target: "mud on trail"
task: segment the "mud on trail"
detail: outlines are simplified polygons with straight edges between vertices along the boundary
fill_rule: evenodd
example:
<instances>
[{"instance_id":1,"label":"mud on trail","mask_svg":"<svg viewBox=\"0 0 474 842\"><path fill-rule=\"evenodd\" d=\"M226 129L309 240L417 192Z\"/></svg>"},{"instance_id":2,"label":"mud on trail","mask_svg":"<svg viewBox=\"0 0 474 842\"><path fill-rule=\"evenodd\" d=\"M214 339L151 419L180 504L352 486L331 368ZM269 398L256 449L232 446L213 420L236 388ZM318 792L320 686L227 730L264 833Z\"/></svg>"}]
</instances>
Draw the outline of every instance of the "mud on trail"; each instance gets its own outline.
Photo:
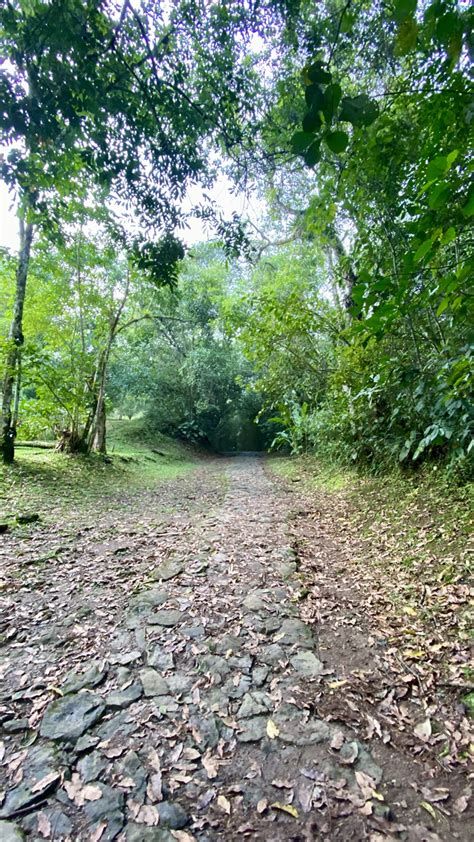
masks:
<instances>
[{"instance_id":1,"label":"mud on trail","mask_svg":"<svg viewBox=\"0 0 474 842\"><path fill-rule=\"evenodd\" d=\"M413 678L407 670L404 717L397 719L392 713L399 700L400 674L391 676L383 650L351 595L358 590L347 566L347 555L314 516L308 529L307 507L298 490L274 479L260 458L209 460L197 472L153 490L124 497L113 507L55 525L37 524L2 538L2 702L0 838L3 842L24 839L182 842L222 840L403 840L429 842L469 839L470 790L461 769L445 768L431 737L431 721L420 688L410 696Z\"/></svg>"}]
</instances>

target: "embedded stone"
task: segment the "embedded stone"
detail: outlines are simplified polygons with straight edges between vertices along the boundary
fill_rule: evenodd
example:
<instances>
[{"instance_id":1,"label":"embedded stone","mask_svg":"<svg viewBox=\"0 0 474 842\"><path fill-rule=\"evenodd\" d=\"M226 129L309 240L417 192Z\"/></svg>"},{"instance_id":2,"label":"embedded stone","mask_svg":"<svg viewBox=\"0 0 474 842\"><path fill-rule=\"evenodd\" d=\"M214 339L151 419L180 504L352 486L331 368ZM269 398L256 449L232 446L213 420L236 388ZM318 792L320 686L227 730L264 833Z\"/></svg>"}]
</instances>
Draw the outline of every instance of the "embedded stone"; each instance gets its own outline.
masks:
<instances>
[{"instance_id":1,"label":"embedded stone","mask_svg":"<svg viewBox=\"0 0 474 842\"><path fill-rule=\"evenodd\" d=\"M317 678L323 669L323 664L311 651L303 650L298 652L290 658L290 662L294 669L301 675L311 678Z\"/></svg>"},{"instance_id":2,"label":"embedded stone","mask_svg":"<svg viewBox=\"0 0 474 842\"><path fill-rule=\"evenodd\" d=\"M265 693L261 691L251 691L253 692L246 693L236 715L238 719L251 717L268 712L273 709L273 704L271 698Z\"/></svg>"},{"instance_id":3,"label":"embedded stone","mask_svg":"<svg viewBox=\"0 0 474 842\"><path fill-rule=\"evenodd\" d=\"M143 686L144 695L147 697L162 696L169 694L169 687L167 682L154 668L146 668L141 670L139 674L140 679Z\"/></svg>"},{"instance_id":4,"label":"embedded stone","mask_svg":"<svg viewBox=\"0 0 474 842\"><path fill-rule=\"evenodd\" d=\"M157 566L153 573L153 578L156 580L162 580L167 581L178 576L183 572L184 565L174 560L168 560Z\"/></svg>"},{"instance_id":5,"label":"embedded stone","mask_svg":"<svg viewBox=\"0 0 474 842\"><path fill-rule=\"evenodd\" d=\"M105 702L107 707L116 708L126 708L141 697L143 692L143 687L138 681L123 690L113 691L105 697Z\"/></svg>"},{"instance_id":6,"label":"embedded stone","mask_svg":"<svg viewBox=\"0 0 474 842\"><path fill-rule=\"evenodd\" d=\"M176 609L163 609L156 612L147 618L147 623L155 625L161 625L167 627L172 627L181 622L184 617L184 613Z\"/></svg>"},{"instance_id":7,"label":"embedded stone","mask_svg":"<svg viewBox=\"0 0 474 842\"><path fill-rule=\"evenodd\" d=\"M23 842L25 836L22 830L16 823L5 821L0 820L0 839L4 842Z\"/></svg>"},{"instance_id":8,"label":"embedded stone","mask_svg":"<svg viewBox=\"0 0 474 842\"><path fill-rule=\"evenodd\" d=\"M255 742L263 739L266 735L266 730L268 718L267 716L257 716L249 719L243 720L239 723L240 730L236 735L238 742Z\"/></svg>"},{"instance_id":9,"label":"embedded stone","mask_svg":"<svg viewBox=\"0 0 474 842\"><path fill-rule=\"evenodd\" d=\"M107 665L101 665L97 662L93 662L86 671L82 672L71 671L66 677L60 688L64 694L76 693L85 688L94 688L100 684L107 674L108 669Z\"/></svg>"},{"instance_id":10,"label":"embedded stone","mask_svg":"<svg viewBox=\"0 0 474 842\"><path fill-rule=\"evenodd\" d=\"M86 731L101 718L105 710L105 705L100 697L90 692L82 692L82 693L67 695L50 703L44 713L40 728L41 736L56 740L76 740Z\"/></svg>"}]
</instances>

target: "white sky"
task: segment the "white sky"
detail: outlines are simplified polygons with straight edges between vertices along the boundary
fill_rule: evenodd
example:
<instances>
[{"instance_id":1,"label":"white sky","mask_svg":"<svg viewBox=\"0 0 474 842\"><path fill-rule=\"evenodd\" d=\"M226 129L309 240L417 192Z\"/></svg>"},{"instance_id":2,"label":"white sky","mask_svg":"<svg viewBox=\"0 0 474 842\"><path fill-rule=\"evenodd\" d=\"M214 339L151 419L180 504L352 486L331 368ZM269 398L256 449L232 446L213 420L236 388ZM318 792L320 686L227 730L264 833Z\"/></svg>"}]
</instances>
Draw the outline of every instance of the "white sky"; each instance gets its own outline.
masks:
<instances>
[{"instance_id":1,"label":"white sky","mask_svg":"<svg viewBox=\"0 0 474 842\"><path fill-rule=\"evenodd\" d=\"M205 192L214 200L218 210L222 212L225 217L230 219L234 211L243 216L251 216L255 221L261 210L258 200L253 199L251 204L243 193L236 195L231 192L231 183L223 173L212 189ZM12 203L12 197L4 184L0 181L0 246L9 248L16 253L18 246L18 221ZM189 219L189 228L182 229L176 233L190 246L198 242L210 239L214 236L212 230L205 228L201 220L197 219ZM188 193L184 205L185 209L189 209L203 198L199 187L192 187Z\"/></svg>"}]
</instances>

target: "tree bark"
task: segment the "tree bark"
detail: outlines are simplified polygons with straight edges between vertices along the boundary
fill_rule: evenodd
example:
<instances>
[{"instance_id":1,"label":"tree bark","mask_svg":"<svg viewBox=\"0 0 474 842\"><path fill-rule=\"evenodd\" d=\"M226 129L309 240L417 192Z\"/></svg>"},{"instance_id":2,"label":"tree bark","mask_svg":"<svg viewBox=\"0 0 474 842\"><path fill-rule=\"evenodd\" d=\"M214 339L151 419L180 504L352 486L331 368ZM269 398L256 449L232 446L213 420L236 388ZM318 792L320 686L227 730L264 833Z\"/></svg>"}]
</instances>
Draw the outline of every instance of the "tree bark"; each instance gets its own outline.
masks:
<instances>
[{"instance_id":1,"label":"tree bark","mask_svg":"<svg viewBox=\"0 0 474 842\"><path fill-rule=\"evenodd\" d=\"M19 256L16 274L16 288L13 314L9 334L9 347L6 355L3 388L0 446L4 464L12 464L14 460L15 421L13 411L13 402L15 379L18 375L18 366L24 339L22 330L24 305L33 233L33 224L20 219L20 243Z\"/></svg>"}]
</instances>

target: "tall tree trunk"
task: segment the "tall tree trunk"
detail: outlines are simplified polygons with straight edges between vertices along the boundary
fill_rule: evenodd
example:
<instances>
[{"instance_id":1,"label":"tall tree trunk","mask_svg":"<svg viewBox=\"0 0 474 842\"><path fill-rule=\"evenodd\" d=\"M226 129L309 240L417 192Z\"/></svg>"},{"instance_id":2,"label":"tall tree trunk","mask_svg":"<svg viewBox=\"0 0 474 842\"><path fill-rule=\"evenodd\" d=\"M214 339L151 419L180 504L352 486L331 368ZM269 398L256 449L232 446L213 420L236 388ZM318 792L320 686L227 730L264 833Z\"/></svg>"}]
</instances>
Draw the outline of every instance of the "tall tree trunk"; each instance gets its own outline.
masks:
<instances>
[{"instance_id":1,"label":"tall tree trunk","mask_svg":"<svg viewBox=\"0 0 474 842\"><path fill-rule=\"evenodd\" d=\"M110 350L110 343L102 356L98 379L98 385L97 402L91 441L91 450L102 454L106 454L106 416L105 393L107 366Z\"/></svg>"},{"instance_id":2,"label":"tall tree trunk","mask_svg":"<svg viewBox=\"0 0 474 842\"><path fill-rule=\"evenodd\" d=\"M5 362L5 372L3 384L2 413L1 423L0 446L4 463L11 464L14 460L15 425L12 408L14 391L15 379L18 374L18 364L24 339L22 330L24 305L31 248L33 236L33 224L20 219L20 244L18 264L16 274L16 288L13 315L9 333L9 345Z\"/></svg>"}]
</instances>

